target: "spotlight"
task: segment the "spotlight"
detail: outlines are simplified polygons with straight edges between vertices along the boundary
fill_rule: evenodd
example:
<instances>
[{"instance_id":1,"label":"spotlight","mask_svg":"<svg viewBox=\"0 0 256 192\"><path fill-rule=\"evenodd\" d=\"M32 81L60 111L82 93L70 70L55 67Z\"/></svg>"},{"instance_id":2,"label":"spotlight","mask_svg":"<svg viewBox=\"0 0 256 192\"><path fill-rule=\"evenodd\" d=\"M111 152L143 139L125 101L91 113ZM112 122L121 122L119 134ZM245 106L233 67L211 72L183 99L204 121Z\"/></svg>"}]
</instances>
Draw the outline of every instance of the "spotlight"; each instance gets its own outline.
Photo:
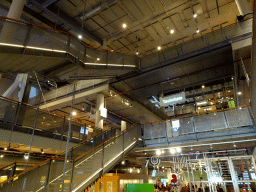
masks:
<instances>
[{"instance_id":1,"label":"spotlight","mask_svg":"<svg viewBox=\"0 0 256 192\"><path fill-rule=\"evenodd\" d=\"M196 33L199 33L201 31L198 29L197 28Z\"/></svg>"},{"instance_id":2,"label":"spotlight","mask_svg":"<svg viewBox=\"0 0 256 192\"><path fill-rule=\"evenodd\" d=\"M170 29L170 33L173 34L174 32L173 28L171 31Z\"/></svg>"},{"instance_id":3,"label":"spotlight","mask_svg":"<svg viewBox=\"0 0 256 192\"><path fill-rule=\"evenodd\" d=\"M97 61L100 61L100 58L97 58Z\"/></svg>"},{"instance_id":4,"label":"spotlight","mask_svg":"<svg viewBox=\"0 0 256 192\"><path fill-rule=\"evenodd\" d=\"M127 26L124 22L122 26L124 27L122 28L124 28L128 27Z\"/></svg>"},{"instance_id":5,"label":"spotlight","mask_svg":"<svg viewBox=\"0 0 256 192\"><path fill-rule=\"evenodd\" d=\"M162 150L162 153L164 153L164 150Z\"/></svg>"},{"instance_id":6,"label":"spotlight","mask_svg":"<svg viewBox=\"0 0 256 192\"><path fill-rule=\"evenodd\" d=\"M0 158L3 158L5 156L2 154L1 153Z\"/></svg>"},{"instance_id":7,"label":"spotlight","mask_svg":"<svg viewBox=\"0 0 256 192\"><path fill-rule=\"evenodd\" d=\"M4 148L5 152L8 148L6 147Z\"/></svg>"},{"instance_id":8,"label":"spotlight","mask_svg":"<svg viewBox=\"0 0 256 192\"><path fill-rule=\"evenodd\" d=\"M137 173L140 173L140 170L137 170Z\"/></svg>"},{"instance_id":9,"label":"spotlight","mask_svg":"<svg viewBox=\"0 0 256 192\"><path fill-rule=\"evenodd\" d=\"M82 39L82 35L78 35L78 38L81 39Z\"/></svg>"},{"instance_id":10,"label":"spotlight","mask_svg":"<svg viewBox=\"0 0 256 192\"><path fill-rule=\"evenodd\" d=\"M161 46L158 46L157 49L160 50L161 50Z\"/></svg>"},{"instance_id":11,"label":"spotlight","mask_svg":"<svg viewBox=\"0 0 256 192\"><path fill-rule=\"evenodd\" d=\"M202 84L202 88L205 88L204 84L203 86Z\"/></svg>"},{"instance_id":12,"label":"spotlight","mask_svg":"<svg viewBox=\"0 0 256 192\"><path fill-rule=\"evenodd\" d=\"M157 156L161 155L161 151L159 150L157 150L156 153L156 155L159 155Z\"/></svg>"},{"instance_id":13,"label":"spotlight","mask_svg":"<svg viewBox=\"0 0 256 192\"><path fill-rule=\"evenodd\" d=\"M238 95L241 95L242 93L243 92L238 92Z\"/></svg>"},{"instance_id":14,"label":"spotlight","mask_svg":"<svg viewBox=\"0 0 256 192\"><path fill-rule=\"evenodd\" d=\"M170 150L171 154L175 154L176 150L174 148L170 148Z\"/></svg>"},{"instance_id":15,"label":"spotlight","mask_svg":"<svg viewBox=\"0 0 256 192\"><path fill-rule=\"evenodd\" d=\"M74 110L72 113L72 116L76 116L77 114Z\"/></svg>"},{"instance_id":16,"label":"spotlight","mask_svg":"<svg viewBox=\"0 0 256 192\"><path fill-rule=\"evenodd\" d=\"M196 18L197 16L197 14L194 14L193 17Z\"/></svg>"},{"instance_id":17,"label":"spotlight","mask_svg":"<svg viewBox=\"0 0 256 192\"><path fill-rule=\"evenodd\" d=\"M125 165L125 161L122 161L121 164L124 165Z\"/></svg>"},{"instance_id":18,"label":"spotlight","mask_svg":"<svg viewBox=\"0 0 256 192\"><path fill-rule=\"evenodd\" d=\"M177 147L176 150L179 154L181 151L181 147Z\"/></svg>"},{"instance_id":19,"label":"spotlight","mask_svg":"<svg viewBox=\"0 0 256 192\"><path fill-rule=\"evenodd\" d=\"M27 153L25 153L24 157L27 161L29 158L29 154Z\"/></svg>"},{"instance_id":20,"label":"spotlight","mask_svg":"<svg viewBox=\"0 0 256 192\"><path fill-rule=\"evenodd\" d=\"M139 55L139 52L137 50L136 55Z\"/></svg>"}]
</instances>

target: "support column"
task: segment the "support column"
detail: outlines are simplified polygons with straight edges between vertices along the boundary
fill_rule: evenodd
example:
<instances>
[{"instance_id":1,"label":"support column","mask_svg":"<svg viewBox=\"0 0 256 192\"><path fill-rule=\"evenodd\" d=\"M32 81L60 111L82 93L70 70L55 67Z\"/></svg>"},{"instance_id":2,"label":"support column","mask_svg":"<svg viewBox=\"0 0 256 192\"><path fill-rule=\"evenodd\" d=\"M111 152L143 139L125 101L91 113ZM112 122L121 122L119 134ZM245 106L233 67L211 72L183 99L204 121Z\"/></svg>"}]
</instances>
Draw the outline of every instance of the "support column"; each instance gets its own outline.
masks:
<instances>
[{"instance_id":1,"label":"support column","mask_svg":"<svg viewBox=\"0 0 256 192\"><path fill-rule=\"evenodd\" d=\"M251 98L250 98L252 113L253 111L254 120L256 116L256 74L256 41L256 12L254 9L253 29L252 46L252 50L251 57L252 55L251 68L251 86ZM255 4L255 0L254 3ZM255 7L255 5L253 6Z\"/></svg>"},{"instance_id":2,"label":"support column","mask_svg":"<svg viewBox=\"0 0 256 192\"><path fill-rule=\"evenodd\" d=\"M103 117L101 115L101 111L104 107L104 94L102 93L98 94L97 93L97 97L96 112L95 123L95 127L102 129L103 129Z\"/></svg>"},{"instance_id":3,"label":"support column","mask_svg":"<svg viewBox=\"0 0 256 192\"><path fill-rule=\"evenodd\" d=\"M148 183L148 168L147 163L143 163L145 164L142 164L142 173L144 176L144 183Z\"/></svg>"},{"instance_id":4,"label":"support column","mask_svg":"<svg viewBox=\"0 0 256 192\"><path fill-rule=\"evenodd\" d=\"M6 21L2 29L0 37L0 41L3 42L8 43L12 43L13 39L14 36L17 30L16 26L18 26L14 23ZM13 0L8 13L7 16L9 18L10 18L17 20L21 20L20 19L26 0Z\"/></svg>"},{"instance_id":5,"label":"support column","mask_svg":"<svg viewBox=\"0 0 256 192\"><path fill-rule=\"evenodd\" d=\"M243 16L249 13L252 13L253 12L252 9L249 4L247 0L235 0L237 6L240 14L241 15Z\"/></svg>"},{"instance_id":6,"label":"support column","mask_svg":"<svg viewBox=\"0 0 256 192\"><path fill-rule=\"evenodd\" d=\"M126 125L126 121L123 121L122 119L121 124L121 131L123 131L127 128Z\"/></svg>"},{"instance_id":7,"label":"support column","mask_svg":"<svg viewBox=\"0 0 256 192\"><path fill-rule=\"evenodd\" d=\"M161 110L164 114L165 112L165 106L161 106ZM163 93L159 95L161 96L159 97L162 97L163 99L164 95Z\"/></svg>"}]
</instances>

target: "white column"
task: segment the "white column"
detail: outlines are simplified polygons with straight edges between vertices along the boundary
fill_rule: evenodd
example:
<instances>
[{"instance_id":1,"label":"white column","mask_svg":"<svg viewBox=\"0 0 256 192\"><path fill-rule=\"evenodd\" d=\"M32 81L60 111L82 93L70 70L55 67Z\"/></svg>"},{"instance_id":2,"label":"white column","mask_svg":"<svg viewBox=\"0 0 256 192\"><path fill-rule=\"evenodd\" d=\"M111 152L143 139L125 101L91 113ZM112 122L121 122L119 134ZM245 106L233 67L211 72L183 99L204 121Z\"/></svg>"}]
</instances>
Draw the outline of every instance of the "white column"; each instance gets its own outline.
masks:
<instances>
[{"instance_id":1,"label":"white column","mask_svg":"<svg viewBox=\"0 0 256 192\"><path fill-rule=\"evenodd\" d=\"M103 117L101 115L101 109L104 108L104 94L100 93L101 94L97 94L97 98L96 111L95 123L95 127L103 129Z\"/></svg>"},{"instance_id":2,"label":"white column","mask_svg":"<svg viewBox=\"0 0 256 192\"><path fill-rule=\"evenodd\" d=\"M126 128L126 121L123 121L122 119L121 124L121 131L124 131Z\"/></svg>"},{"instance_id":3,"label":"white column","mask_svg":"<svg viewBox=\"0 0 256 192\"><path fill-rule=\"evenodd\" d=\"M235 0L237 6L239 11L240 15L245 15L249 13L253 13L252 9L247 0Z\"/></svg>"},{"instance_id":4,"label":"white column","mask_svg":"<svg viewBox=\"0 0 256 192\"><path fill-rule=\"evenodd\" d=\"M1 32L0 39L1 42L12 43L13 38L17 30L16 24L15 24L11 22L5 22L4 26L3 27ZM15 19L16 20L20 20L20 19L26 0L13 0L8 13L7 16L9 18Z\"/></svg>"}]
</instances>

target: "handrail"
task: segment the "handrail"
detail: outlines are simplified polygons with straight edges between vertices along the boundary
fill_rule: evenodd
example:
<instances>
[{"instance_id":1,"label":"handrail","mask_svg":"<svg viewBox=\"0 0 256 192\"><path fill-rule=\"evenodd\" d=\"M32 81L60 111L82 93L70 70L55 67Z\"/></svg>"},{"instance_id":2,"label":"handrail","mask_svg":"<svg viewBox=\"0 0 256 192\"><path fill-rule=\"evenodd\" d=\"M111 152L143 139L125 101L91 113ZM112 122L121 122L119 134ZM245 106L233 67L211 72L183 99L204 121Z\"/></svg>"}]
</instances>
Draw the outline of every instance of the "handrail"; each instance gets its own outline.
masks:
<instances>
[{"instance_id":1,"label":"handrail","mask_svg":"<svg viewBox=\"0 0 256 192\"><path fill-rule=\"evenodd\" d=\"M29 107L31 107L35 109L39 109L40 111L45 112L52 115L63 118L64 120L65 116L63 115L58 114L42 109L41 109L35 106L25 103L12 99L5 97L1 95L0 94L0 99L2 98L16 103L28 106ZM75 122L80 124L83 122L80 122L76 119L72 119L72 122ZM92 128L100 129L101 128L93 127Z\"/></svg>"},{"instance_id":2,"label":"handrail","mask_svg":"<svg viewBox=\"0 0 256 192\"><path fill-rule=\"evenodd\" d=\"M0 171L15 164L38 164L35 162L22 162L16 161L18 162L14 162L7 165L1 168L0 167Z\"/></svg>"},{"instance_id":3,"label":"handrail","mask_svg":"<svg viewBox=\"0 0 256 192\"><path fill-rule=\"evenodd\" d=\"M33 26L49 30L62 33L67 34L74 37L75 38L79 41L85 46L93 49L101 50L110 52L114 52L123 54L137 56L134 54L128 53L124 53L120 51L115 50L111 51L113 50L104 49L102 48L89 45L86 43L82 41L77 37L69 32L62 30L55 29L51 28L36 24L27 22L25 21L23 21L11 18L0 15L0 19L2 19L14 21L20 23L26 24L29 25L33 25Z\"/></svg>"},{"instance_id":4,"label":"handrail","mask_svg":"<svg viewBox=\"0 0 256 192\"><path fill-rule=\"evenodd\" d=\"M56 157L52 157L48 159L40 163L39 163L36 165L18 174L1 183L0 184L1 188L5 183L7 183L20 176L23 175L28 172L44 164L45 164L51 160L61 160L63 159L54 158ZM105 143L112 139L112 138L116 137L122 133L129 130L132 127L136 124L138 123L135 123L128 128L122 131L114 136L110 139L104 142ZM70 159L66 159L69 161L76 161L85 156L80 157L82 156L79 157L74 160ZM99 146L103 145L103 143L98 146L91 150L89 151L92 152L95 148L96 150ZM88 154L88 153L89 152L85 153Z\"/></svg>"},{"instance_id":5,"label":"handrail","mask_svg":"<svg viewBox=\"0 0 256 192\"><path fill-rule=\"evenodd\" d=\"M156 123L163 122L175 119L181 119L190 117L199 116L203 115L210 114L218 112L227 111L240 108L244 108L249 106L251 105L242 105L244 106L240 106L232 108L228 108L214 111L215 112L206 112L208 113L204 112L206 113L193 114L180 117L179 116L170 118L165 120L160 120L158 121L148 122L141 125L153 124Z\"/></svg>"},{"instance_id":6,"label":"handrail","mask_svg":"<svg viewBox=\"0 0 256 192\"><path fill-rule=\"evenodd\" d=\"M127 131L137 124L138 123L135 123L133 124L128 128L120 132L106 141L99 145L93 149L82 155L76 158L75 161L79 160L80 159L88 154L98 148L106 143L122 134L122 133Z\"/></svg>"}]
</instances>

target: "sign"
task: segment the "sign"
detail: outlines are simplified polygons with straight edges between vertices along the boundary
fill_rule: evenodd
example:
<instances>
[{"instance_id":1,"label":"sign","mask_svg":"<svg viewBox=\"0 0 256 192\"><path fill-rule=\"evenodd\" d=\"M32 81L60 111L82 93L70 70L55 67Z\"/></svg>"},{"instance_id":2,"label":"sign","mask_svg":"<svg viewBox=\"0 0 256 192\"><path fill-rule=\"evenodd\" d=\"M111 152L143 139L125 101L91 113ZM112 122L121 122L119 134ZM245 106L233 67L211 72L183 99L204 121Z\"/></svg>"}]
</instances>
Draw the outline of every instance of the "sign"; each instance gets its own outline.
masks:
<instances>
[{"instance_id":1,"label":"sign","mask_svg":"<svg viewBox=\"0 0 256 192\"><path fill-rule=\"evenodd\" d=\"M234 100L230 100L232 101L228 101L229 108L234 108L235 107L235 103Z\"/></svg>"},{"instance_id":2,"label":"sign","mask_svg":"<svg viewBox=\"0 0 256 192\"><path fill-rule=\"evenodd\" d=\"M82 134L88 135L89 130L87 128L83 127L81 127L80 132Z\"/></svg>"},{"instance_id":3,"label":"sign","mask_svg":"<svg viewBox=\"0 0 256 192\"><path fill-rule=\"evenodd\" d=\"M181 92L181 93L170 95L171 96L162 97L158 98L160 99L160 106L165 106L173 104L182 103L186 101L186 99L185 92Z\"/></svg>"},{"instance_id":4,"label":"sign","mask_svg":"<svg viewBox=\"0 0 256 192\"><path fill-rule=\"evenodd\" d=\"M172 120L172 124L173 132L178 132L178 130L180 126L180 121L178 120Z\"/></svg>"}]
</instances>

